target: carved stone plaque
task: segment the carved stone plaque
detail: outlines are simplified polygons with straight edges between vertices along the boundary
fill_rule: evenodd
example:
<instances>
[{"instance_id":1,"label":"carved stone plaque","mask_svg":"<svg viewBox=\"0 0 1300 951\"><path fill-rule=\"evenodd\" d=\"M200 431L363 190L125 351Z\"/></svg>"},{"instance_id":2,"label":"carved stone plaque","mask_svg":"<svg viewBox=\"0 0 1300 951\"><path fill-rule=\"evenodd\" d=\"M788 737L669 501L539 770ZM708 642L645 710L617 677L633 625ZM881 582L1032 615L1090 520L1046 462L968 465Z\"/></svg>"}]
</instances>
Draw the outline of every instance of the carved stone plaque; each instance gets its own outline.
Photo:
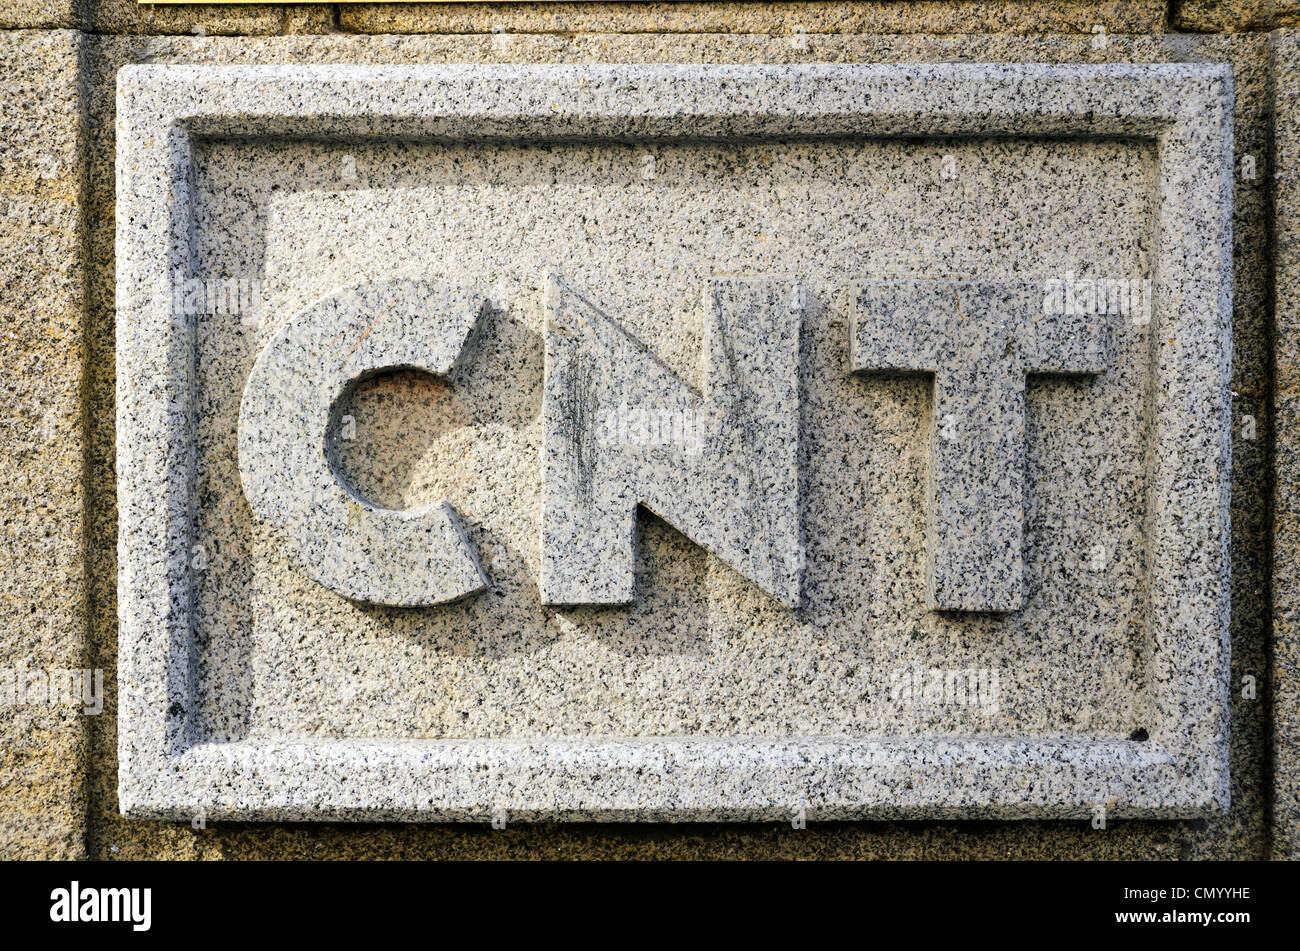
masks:
<instances>
[{"instance_id":1,"label":"carved stone plaque","mask_svg":"<svg viewBox=\"0 0 1300 951\"><path fill-rule=\"evenodd\" d=\"M118 86L118 474L120 489L120 803L132 817L316 820L757 820L878 817L1049 818L1198 816L1227 805L1231 74L1213 65L949 66L126 67Z\"/></svg>"}]
</instances>

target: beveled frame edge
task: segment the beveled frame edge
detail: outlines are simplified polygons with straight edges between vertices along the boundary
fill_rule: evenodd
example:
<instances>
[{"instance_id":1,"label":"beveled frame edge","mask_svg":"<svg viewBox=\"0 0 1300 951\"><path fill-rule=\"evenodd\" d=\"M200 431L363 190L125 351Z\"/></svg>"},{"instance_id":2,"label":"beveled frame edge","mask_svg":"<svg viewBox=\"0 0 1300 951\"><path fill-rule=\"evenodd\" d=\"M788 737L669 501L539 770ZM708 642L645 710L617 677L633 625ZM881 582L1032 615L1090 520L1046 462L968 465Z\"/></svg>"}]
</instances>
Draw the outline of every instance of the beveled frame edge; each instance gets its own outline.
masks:
<instances>
[{"instance_id":1,"label":"beveled frame edge","mask_svg":"<svg viewBox=\"0 0 1300 951\"><path fill-rule=\"evenodd\" d=\"M785 819L802 804L810 818L1087 818L1100 803L1115 817L1198 817L1227 806L1231 293L1232 78L1228 67L1209 65L907 65L274 67L129 66L118 73L117 282L119 545L119 806L126 815L184 820L199 812L225 819L480 820L500 808L521 819L674 820ZM285 137L673 139L963 135L1116 136L1150 139L1158 145L1159 181L1150 511L1151 676L1160 721L1145 744L1116 738L1038 740L974 737L907 742L866 739L279 741L203 744L193 735L190 642L193 327L168 306L171 274L190 263L191 142L194 136Z\"/></svg>"}]
</instances>

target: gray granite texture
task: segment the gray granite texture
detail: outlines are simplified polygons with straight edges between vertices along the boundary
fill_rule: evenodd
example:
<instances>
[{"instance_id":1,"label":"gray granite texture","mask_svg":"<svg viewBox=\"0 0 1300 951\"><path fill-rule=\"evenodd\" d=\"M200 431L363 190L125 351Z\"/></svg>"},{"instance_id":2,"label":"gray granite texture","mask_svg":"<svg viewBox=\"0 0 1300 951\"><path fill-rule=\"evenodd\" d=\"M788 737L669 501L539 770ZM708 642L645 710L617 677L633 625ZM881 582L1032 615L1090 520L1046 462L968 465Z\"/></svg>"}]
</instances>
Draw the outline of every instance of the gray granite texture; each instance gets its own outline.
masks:
<instances>
[{"instance_id":1,"label":"gray granite texture","mask_svg":"<svg viewBox=\"0 0 1300 951\"><path fill-rule=\"evenodd\" d=\"M543 405L542 483L540 588L544 605L624 605L634 601L636 513L643 506L787 607L798 608L800 591L799 454L800 329L803 313L802 287L789 281L715 281L700 291L708 385L698 395L609 315L554 274L544 288L546 366Z\"/></svg>"},{"instance_id":2,"label":"gray granite texture","mask_svg":"<svg viewBox=\"0 0 1300 951\"><path fill-rule=\"evenodd\" d=\"M276 327L249 374L240 409L239 440L240 483L255 517L271 525L304 572L333 591L362 602L398 606L445 604L482 591L487 581L451 503L443 499L411 510L392 509L366 498L342 473L339 443L354 435L356 417L336 410L350 388L388 372L417 371L450 383L468 356L489 304L485 297L457 287L398 277L337 289L277 327L270 319L258 323Z\"/></svg>"},{"instance_id":3,"label":"gray granite texture","mask_svg":"<svg viewBox=\"0 0 1300 951\"><path fill-rule=\"evenodd\" d=\"M502 809L515 819L694 820L908 817L1062 818L1203 816L1228 808L1228 560L1232 75L1221 66L1029 66L949 65L129 68L119 72L117 234L120 807L142 818L480 820ZM446 377L482 310L452 291L435 300L372 282L414 266L432 283L491 288L502 318L484 328L483 369L543 374L542 418L467 379L460 453L424 449L413 479L453 479L465 534L439 502L433 536L412 556L390 526L407 515L359 507L329 465L325 428L344 389L369 371L408 367ZM1100 372L1105 334L1124 331L1127 368L1088 388L1056 383L1038 401L1033 450L1005 465L1027 473L1033 594L1019 611L980 574L954 598L1006 613L933 618L914 576L923 573L925 525L976 517L915 502L923 480L948 480L947 454L919 451L937 409L1003 399L1008 441L1022 435L1010 380L1031 372ZM990 387L923 340L896 347L895 364L937 369L937 408L913 385L852 391L854 371L889 362L852 323L856 281L898 276L1002 282L1149 281L1155 292L1150 322L1056 314L1042 301L1011 337L998 327L1025 292L971 291L967 346L991 333L1003 347ZM631 608L554 611L547 602L584 602L628 602L635 505L641 504L721 556L700 562L704 585L652 576ZM605 403L665 414L689 403L704 435L696 460L647 445L605 453L591 418ZM458 595L480 581L469 538L499 593L414 613L373 612L304 582L295 561L354 597L372 584L388 604L428 603L403 589L405 573L435 552L433 595ZM365 188L276 194L264 220L247 213L247 186L273 167L365 178ZM176 305L178 285L256 279L265 309L251 322ZM917 185L918 162L938 181L964 164L970 185L945 216ZM893 169L899 191L885 204L841 187L861 163ZM705 356L700 401L674 376L665 329ZM294 303L361 270L372 283L301 309ZM241 416L239 460L252 485L230 478L228 413ZM896 631L922 623L963 642L898 643ZM969 464L955 497L973 499L992 452ZM540 275L540 263L563 261L586 295ZM506 410L512 445L472 399ZM685 552L661 562L645 545L644 562L675 572L692 564ZM731 274L692 309L685 289ZM995 523L1012 506L997 492L981 506ZM542 430L541 554L537 546L538 432ZM625 333L585 297L616 302ZM810 604L792 615L804 560ZM543 367L529 366L539 320L545 341ZM243 497L280 532L243 516ZM1077 221L1093 221L1093 242L1082 245ZM812 550L796 551L800 516ZM422 447L390 434L391 451Z\"/></svg>"},{"instance_id":4,"label":"gray granite texture","mask_svg":"<svg viewBox=\"0 0 1300 951\"><path fill-rule=\"evenodd\" d=\"M819 823L814 819L805 831L791 830L789 823L707 826L511 823L503 832L486 826L368 824L246 825L211 821L203 830L189 824L122 820L116 799L117 719L112 692L105 716L92 719L96 769L91 774L95 789L91 852L100 857L354 857L564 856L737 857L1248 857L1266 848L1267 830L1263 822L1266 781L1259 765L1266 724L1267 702L1247 700L1234 690L1231 728L1232 795L1229 813L1196 820L1112 821L1105 830L1093 830L1087 822L1034 821ZM1237 37L1111 37L1103 49L1089 37L810 37L806 48L798 48L787 37L654 35L513 37L508 44L490 37L279 38L268 39L97 38L91 44L91 260L93 311L91 395L97 409L92 415L93 647L103 659L108 677L113 677L117 640L115 589L117 570L113 543L116 535L113 403L114 92L117 69L130 62L266 63L267 62L472 62L486 61L735 62L914 62L953 59L998 62L1219 62L1232 64L1236 102L1237 157L1253 154L1266 170L1265 131L1268 112L1267 57L1259 38ZM437 498L455 498L468 523L480 528L488 522L448 489L466 481L466 491L516 493L495 487L500 479L515 480L501 447L509 448L519 434L513 423L520 419L534 420L540 440L542 332L537 281L554 257L540 256L525 263L531 278L520 278L516 308L525 307L531 356L525 361L494 358L493 335L486 336L457 393L440 388L426 377L375 379L373 387L353 394L354 407L375 414L371 429L359 426L357 440L343 445L358 465L349 474L367 496L397 507ZM1262 541L1268 524L1261 519L1263 436L1258 441L1245 438L1240 425L1233 429L1233 682L1263 669ZM290 153L269 148L226 177L236 182L242 173L253 194L219 202L214 221L233 230L260 201L268 207L267 222L276 222L278 199L307 173L317 189L351 192L389 187L403 178L387 164L390 154L416 163L421 177L441 166L417 153L339 148L319 163L280 166ZM1264 427L1268 416L1260 411L1268 349L1264 334L1267 242L1260 240L1267 189L1258 181L1239 175L1235 187L1236 298L1234 388L1239 412L1255 411ZM663 584L706 583L711 571L699 550L683 541L657 519L646 519L640 533L638 581L657 603L633 607L633 611L660 612L667 606L654 592ZM638 306L627 319L631 330L683 378L702 391L702 380L695 373L702 347L698 333L689 330L690 311L660 327ZM881 183L896 193L909 178L932 183L927 199L945 204L951 221L965 221L955 213L976 194L976 182L939 175L943 156L953 151L939 142L910 165L904 159L894 180ZM329 707L329 716L345 715L367 704L390 724L391 735L412 735L420 719L436 713L439 698L405 695L407 712L387 700L384 690L410 689L400 681L361 683L362 691L345 704ZM534 547L537 519L534 515L517 523L484 505L494 531L489 550L481 553L496 596L504 596L503 631L532 629L516 620L519 592L513 583L497 586L491 560L511 557L510 549L502 549L502 538L519 538ZM924 439L923 382L845 378L847 383L867 390L857 413L877 412L892 405L879 395L916 391L897 410L912 417L909 431L913 440ZM962 650L961 633L944 626L945 618L899 627L897 638L881 644L876 654L906 656L908 643L933 645L937 657ZM1122 233L1137 234L1141 230L1117 223L1107 240L1114 251L1099 251L1090 243L1091 222L1078 227L1070 240L1084 245L1086 256L1103 261L1097 273L1122 276L1143 273L1142 267L1126 265L1132 245ZM212 626L199 656L220 652L239 670L249 657L268 658L278 643L221 635L223 618L212 615ZM1132 179L1134 171L1147 167L1117 149L1113 158L1129 165L1128 180L1143 186L1132 189L1126 204L1117 204L1124 178L1117 168L1112 186L1091 180L1093 194L1117 196L1110 218L1141 214L1143 197L1154 193L1152 178ZM227 705L233 725L255 709L273 730L289 725L296 702L273 708L276 683ZM436 460L419 463L430 452L455 457L492 438L491 457L499 461L486 484L463 479L477 465L472 458L442 473ZM306 264L277 293L286 299L286 317L333 289L310 278L312 269ZM848 301L841 305L838 329L817 329L824 310L811 292L808 318L810 339L840 340L841 351L820 366L846 365ZM959 257L965 245L980 248L978 231L964 227L915 235L918 249L927 244ZM1097 378L1097 387L1116 385L1118 392L1136 380L1126 349L1131 338L1121 333L1113 337L1114 369ZM1042 691L1032 699L1040 708L1023 705L1006 723L1026 722L1034 716L1064 723L1067 703L1052 704L1050 691ZM859 398L838 383L813 400L805 393L805 413L828 414ZM924 527L924 474L919 468L910 477L909 525ZM436 642L412 637L392 644L401 650L399 663L427 667L428 646ZM394 452L398 444L379 437L400 431L392 417L405 413L424 447ZM907 729L945 728L942 720L960 724L953 710L904 711L913 725ZM862 170L840 181L869 182L881 159L894 156L864 150L859 159L838 169ZM240 263L235 241L212 249L218 273L252 273ZM1056 550L1064 571L1078 569L1078 554L1092 547L1064 537ZM1123 690L1097 691L1120 705L1104 711L1117 724L1134 722ZM450 625L440 637L468 658L491 646L459 638ZM352 639L358 651L388 651L375 627ZM534 174L550 174L563 186L568 174L579 185L577 158ZM238 419L238 386L233 401L221 397L223 426L233 433ZM219 724L224 693L214 689L204 702L210 724ZM589 627L610 609L570 611L565 620ZM1056 669L1037 661L1032 640L1020 652L1042 679ZM923 558L918 558L903 581L915 592L923 590ZM221 604L221 585L230 585L233 575L204 580L211 584L207 605ZM602 682L624 674L605 660L591 680L597 692ZM1050 391L1055 381L1030 381L1030 420L1045 388ZM913 269L844 278L914 279L926 275ZM604 640L613 650L630 651L641 641L614 637L607 625ZM272 255L293 236L286 225L274 225L280 235L265 246ZM643 155L634 149L628 162L628 176L641 182ZM237 374L227 362L213 368L212 380L228 369L242 383L256 352ZM662 630L648 622L642 628L649 640L636 649L654 648ZM339 162L350 151L355 161L356 179L343 178ZM571 677L588 660L571 651L563 670ZM473 411L481 419L472 439L458 430ZM981 279L1017 280L1027 276L1010 267ZM587 262L559 261L566 276L591 269ZM863 467L864 481L885 485L887 472ZM820 562L815 537L809 540L808 567L814 575ZM470 707L471 725L463 734L483 734L478 707ZM1034 225L1036 232L1045 235L1060 212L1046 215ZM1053 263L1053 277L1066 273L1072 261L1067 253ZM235 441L212 444L233 465ZM261 670L280 678L293 672L258 660ZM510 310L496 334L519 332ZM233 519L230 538L238 540L249 515ZM1127 670L1103 673L1117 685L1129 684ZM1003 709L1023 690L1011 688L1003 681ZM797 641L786 648L786 656L797 658L808 648ZM1066 198L1047 188L1037 199L1060 203ZM536 461L520 484L538 486ZM808 664L792 670L801 682L816 671ZM1001 239L1010 233L992 218L981 223L997 230ZM1012 207L1018 197L1012 188L997 200ZM969 276L956 268L936 276L954 280ZM205 680L213 683L227 675L220 665ZM700 276L683 276L683 286L699 287ZM1068 176L1079 163L1052 166ZM237 677L227 681L237 696L243 689ZM294 262L277 263L265 272L283 271ZM523 572L523 592L537 579ZM797 689L781 699L798 705ZM1080 388L1079 381L1064 381L1064 391ZM1042 646L1049 656L1069 647ZM513 569L498 574L508 582L517 577ZM1105 655L1123 663L1122 648ZM622 692L618 703L635 702L635 696ZM360 247L361 235L346 238L351 247ZM781 249L798 248L795 238L786 239ZM810 597L822 587L817 582L805 587ZM462 711L453 711L447 720L449 730ZM259 245L249 250L257 261L264 252ZM301 592L320 588L307 578ZM284 561L279 569L288 574L293 562ZM222 147L210 142L205 148L215 154ZM874 235L864 237L863 247L870 249ZM215 325L213 318L200 319L200 326ZM320 240L325 253L339 250ZM255 168L262 177L257 182L248 177ZM211 479L207 495L223 480ZM844 499L852 498L853 485L846 486ZM664 575L675 564L687 569ZM814 374L813 379L834 380L830 375ZM303 222L298 230L309 231L314 224ZM225 562L215 557L212 561L220 570ZM235 253L233 266L223 259Z\"/></svg>"},{"instance_id":5,"label":"gray granite texture","mask_svg":"<svg viewBox=\"0 0 1300 951\"><path fill-rule=\"evenodd\" d=\"M0 509L0 799L0 859L81 858L85 853L88 719L80 705L48 688L56 673L82 669L86 664L88 578L85 557L84 405L86 278L82 254L86 174L84 103L78 77L85 50L85 38L71 31L0 32L0 202L6 227L0 233Z\"/></svg>"},{"instance_id":6,"label":"gray granite texture","mask_svg":"<svg viewBox=\"0 0 1300 951\"><path fill-rule=\"evenodd\" d=\"M865 284L857 294L850 332L850 365L855 372L928 375L934 378L929 445L926 577L927 604L936 610L1011 612L1024 607L1023 565L1026 461L1026 375L1097 374L1107 369L1107 321L1125 317L1117 299L1111 316L1105 303L1078 306L1064 279L1050 284L1011 284L944 282L874 282Z\"/></svg>"}]
</instances>

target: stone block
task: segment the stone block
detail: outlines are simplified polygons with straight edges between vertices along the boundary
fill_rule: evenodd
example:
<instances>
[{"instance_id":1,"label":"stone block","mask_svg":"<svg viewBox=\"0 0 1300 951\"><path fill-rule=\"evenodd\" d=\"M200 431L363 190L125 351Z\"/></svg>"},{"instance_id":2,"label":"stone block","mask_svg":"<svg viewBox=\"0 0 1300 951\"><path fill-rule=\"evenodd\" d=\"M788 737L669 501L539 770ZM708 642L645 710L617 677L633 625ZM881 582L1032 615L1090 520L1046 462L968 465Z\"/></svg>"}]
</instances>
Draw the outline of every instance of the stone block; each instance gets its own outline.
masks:
<instances>
[{"instance_id":1,"label":"stone block","mask_svg":"<svg viewBox=\"0 0 1300 951\"><path fill-rule=\"evenodd\" d=\"M117 462L119 485L119 803L128 816L288 819L628 819L936 818L1206 817L1228 807L1228 526L1231 327L1232 77L1221 65L904 65L792 66L136 67L121 72L118 103ZM452 382L443 361L376 352L375 376L334 409L346 373L307 358L283 364L326 383L307 393L311 464L319 475L328 421L348 414L379 443L334 450L338 487L397 511L448 500L487 582L451 605L385 608L317 583L239 477L241 396L259 361L361 271L366 304L335 313L342 334L386 320L377 290L400 275L492 300L475 353ZM1007 469L1023 466L1023 603L992 599L999 611L930 610L924 578L931 474L932 386L865 375L893 358L853 328L864 284L895 281L1065 288L1092 298L1083 329L1041 305L1002 344L997 393L1026 373L1023 454L1008 451ZM652 430L626 459L584 412L627 405L709 418L699 459ZM253 317L175 307L175 288L193 281L258 281ZM548 562L547 503L581 501L586 478L620 510L548 510L571 531ZM401 319L433 328L467 317L432 293ZM611 525L628 533L641 506L640 546L573 550ZM1097 289L1150 286L1147 308L1098 306ZM550 597L577 558L599 595ZM289 411L261 405L252 425L272 441ZM348 534L344 520L313 522L328 544ZM1089 382L1035 378L1042 373L1087 373ZM893 368L927 372L922 351Z\"/></svg>"},{"instance_id":2,"label":"stone block","mask_svg":"<svg viewBox=\"0 0 1300 951\"><path fill-rule=\"evenodd\" d=\"M0 32L0 98L5 103L0 125L0 201L7 226L0 233L0 356L4 381L0 388L0 472L0 541L6 567L0 574L0 857L10 860L85 857L87 711L98 714L88 646L83 399L86 368L84 241L85 156L84 103L78 80L86 46L79 33L62 31ZM82 703L84 684L92 702Z\"/></svg>"}]
</instances>

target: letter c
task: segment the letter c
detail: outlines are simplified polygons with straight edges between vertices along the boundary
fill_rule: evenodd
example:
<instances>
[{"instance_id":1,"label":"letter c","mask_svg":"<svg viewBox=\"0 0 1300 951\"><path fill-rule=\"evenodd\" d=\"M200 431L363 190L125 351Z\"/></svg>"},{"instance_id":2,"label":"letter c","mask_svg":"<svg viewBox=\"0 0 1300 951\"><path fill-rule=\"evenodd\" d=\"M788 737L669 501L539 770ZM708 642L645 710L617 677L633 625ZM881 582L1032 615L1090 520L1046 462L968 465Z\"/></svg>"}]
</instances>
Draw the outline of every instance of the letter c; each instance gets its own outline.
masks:
<instances>
[{"instance_id":1,"label":"letter c","mask_svg":"<svg viewBox=\"0 0 1300 951\"><path fill-rule=\"evenodd\" d=\"M398 277L338 290L314 302L278 328L255 362L243 393L239 424L239 466L244 492L255 516L276 528L291 557L316 581L351 599L384 605L413 606L447 603L484 589L487 581L454 509L446 500L415 510L399 511L378 507L359 497L338 478L332 461L329 434L333 407L350 384L389 370L416 369L450 380L470 350L488 301L483 296L448 285Z\"/></svg>"}]
</instances>

